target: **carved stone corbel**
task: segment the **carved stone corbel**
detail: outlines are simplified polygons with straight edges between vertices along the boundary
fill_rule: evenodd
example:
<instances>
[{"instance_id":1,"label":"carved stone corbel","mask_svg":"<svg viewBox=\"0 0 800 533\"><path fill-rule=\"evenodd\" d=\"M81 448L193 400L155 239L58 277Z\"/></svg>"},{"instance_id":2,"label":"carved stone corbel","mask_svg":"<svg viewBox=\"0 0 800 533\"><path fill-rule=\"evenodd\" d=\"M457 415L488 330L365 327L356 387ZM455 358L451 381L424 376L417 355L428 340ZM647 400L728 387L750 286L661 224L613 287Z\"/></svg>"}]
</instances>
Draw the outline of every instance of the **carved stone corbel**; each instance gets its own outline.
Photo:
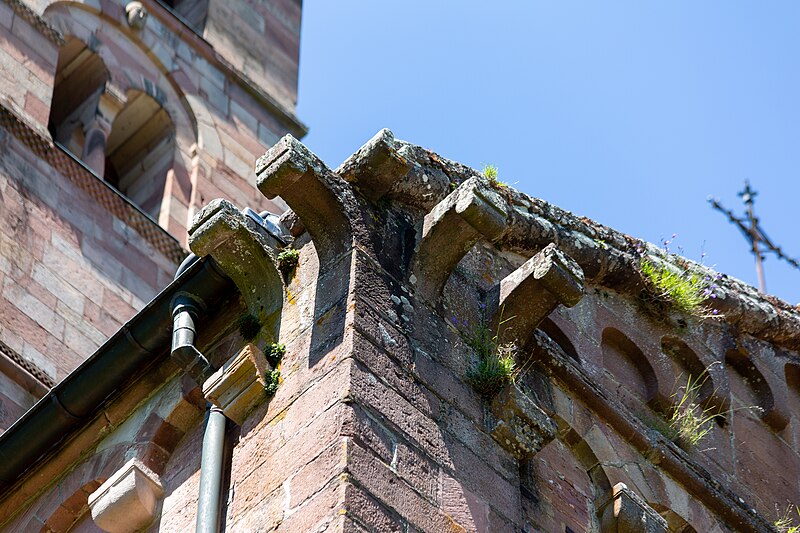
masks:
<instances>
[{"instance_id":1,"label":"carved stone corbel","mask_svg":"<svg viewBox=\"0 0 800 533\"><path fill-rule=\"evenodd\" d=\"M225 363L203 384L203 392L206 399L221 409L226 417L241 425L244 421L248 413L267 397L265 389L267 382L267 374L271 368L262 351L256 346L248 343L240 352Z\"/></svg>"},{"instance_id":2,"label":"carved stone corbel","mask_svg":"<svg viewBox=\"0 0 800 533\"><path fill-rule=\"evenodd\" d=\"M110 533L130 533L140 530L152 522L156 515L158 501L162 498L164 491L158 476L136 459L131 459L88 497L88 503L93 521L100 528Z\"/></svg>"},{"instance_id":3,"label":"carved stone corbel","mask_svg":"<svg viewBox=\"0 0 800 533\"><path fill-rule=\"evenodd\" d=\"M600 508L602 518L601 529L604 533L669 533L668 522L623 483L618 483L613 487L611 497Z\"/></svg>"},{"instance_id":4,"label":"carved stone corbel","mask_svg":"<svg viewBox=\"0 0 800 533\"><path fill-rule=\"evenodd\" d=\"M397 181L401 180L413 166L402 154L402 149L395 140L391 131L387 129L382 129L369 141L339 167L336 172L360 191L362 195L370 201L375 202L383 197Z\"/></svg>"},{"instance_id":5,"label":"carved stone corbel","mask_svg":"<svg viewBox=\"0 0 800 533\"><path fill-rule=\"evenodd\" d=\"M491 408L490 432L493 438L505 449L519 460L526 459L537 453L555 437L557 429L555 421L550 417L527 395L520 390L515 384L511 382L492 399Z\"/></svg>"},{"instance_id":6,"label":"carved stone corbel","mask_svg":"<svg viewBox=\"0 0 800 533\"><path fill-rule=\"evenodd\" d=\"M436 206L425 216L419 242L412 265L411 273L415 280L415 293L430 302L435 302L439 297L448 279L458 263L481 237L493 242L502 237L507 228L507 205L500 195L486 184L475 178L471 178L463 183Z\"/></svg>"},{"instance_id":7,"label":"carved stone corbel","mask_svg":"<svg viewBox=\"0 0 800 533\"><path fill-rule=\"evenodd\" d=\"M334 174L330 169L299 141L290 135L286 135L256 162L257 187L269 200L279 196L285 201L299 218L314 243L321 266L332 263L337 256L349 250L352 245L352 228L347 214L348 208L344 203L347 197L353 197L346 182Z\"/></svg>"},{"instance_id":8,"label":"carved stone corbel","mask_svg":"<svg viewBox=\"0 0 800 533\"><path fill-rule=\"evenodd\" d=\"M533 332L544 318L554 311L560 303L571 308L582 299L584 276L578 264L551 243L502 280L495 288L489 299L489 308L491 312L490 331L499 332L502 340L524 342Z\"/></svg>"},{"instance_id":9,"label":"carved stone corbel","mask_svg":"<svg viewBox=\"0 0 800 533\"><path fill-rule=\"evenodd\" d=\"M249 312L262 322L282 305L282 294L283 284L275 262L275 250L279 242L252 219L242 213L226 200L218 199L212 201L196 214L189 230L189 245L192 251L199 256L211 255L238 287L248 307Z\"/></svg>"}]
</instances>

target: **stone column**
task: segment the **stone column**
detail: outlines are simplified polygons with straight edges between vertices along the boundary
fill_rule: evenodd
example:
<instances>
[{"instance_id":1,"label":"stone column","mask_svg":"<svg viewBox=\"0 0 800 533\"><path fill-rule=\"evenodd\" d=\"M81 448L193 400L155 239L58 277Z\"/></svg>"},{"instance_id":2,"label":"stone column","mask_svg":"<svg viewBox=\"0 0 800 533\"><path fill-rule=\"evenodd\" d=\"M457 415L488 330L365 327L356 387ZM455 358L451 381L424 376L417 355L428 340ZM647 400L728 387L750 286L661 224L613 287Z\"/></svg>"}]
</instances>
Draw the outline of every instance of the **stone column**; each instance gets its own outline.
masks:
<instances>
[{"instance_id":1,"label":"stone column","mask_svg":"<svg viewBox=\"0 0 800 533\"><path fill-rule=\"evenodd\" d=\"M98 175L104 177L107 140L111 130L111 122L99 114L85 127L85 140L83 150L81 157L82 161Z\"/></svg>"}]
</instances>

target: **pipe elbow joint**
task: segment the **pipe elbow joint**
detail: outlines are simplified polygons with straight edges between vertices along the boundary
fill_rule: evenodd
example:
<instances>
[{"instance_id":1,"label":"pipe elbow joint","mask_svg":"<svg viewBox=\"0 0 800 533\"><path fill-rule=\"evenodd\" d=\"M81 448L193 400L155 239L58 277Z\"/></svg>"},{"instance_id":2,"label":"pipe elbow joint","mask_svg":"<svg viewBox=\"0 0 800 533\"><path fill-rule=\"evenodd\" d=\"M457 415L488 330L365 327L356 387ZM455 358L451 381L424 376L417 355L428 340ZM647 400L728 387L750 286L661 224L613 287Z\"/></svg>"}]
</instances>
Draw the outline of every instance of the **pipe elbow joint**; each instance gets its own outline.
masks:
<instances>
[{"instance_id":1,"label":"pipe elbow joint","mask_svg":"<svg viewBox=\"0 0 800 533\"><path fill-rule=\"evenodd\" d=\"M215 369L204 355L192 344L181 344L172 348L171 357L198 385L201 385L214 373Z\"/></svg>"}]
</instances>

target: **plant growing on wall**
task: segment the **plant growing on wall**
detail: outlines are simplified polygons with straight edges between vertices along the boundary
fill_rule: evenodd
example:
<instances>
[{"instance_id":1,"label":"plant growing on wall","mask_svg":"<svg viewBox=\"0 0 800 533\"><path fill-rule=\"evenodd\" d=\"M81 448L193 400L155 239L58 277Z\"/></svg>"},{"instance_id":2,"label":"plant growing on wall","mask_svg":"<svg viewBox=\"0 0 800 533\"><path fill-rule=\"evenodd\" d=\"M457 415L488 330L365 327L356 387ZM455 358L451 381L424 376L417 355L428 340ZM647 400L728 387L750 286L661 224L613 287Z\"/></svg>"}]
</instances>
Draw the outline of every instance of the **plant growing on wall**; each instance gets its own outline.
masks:
<instances>
[{"instance_id":1,"label":"plant growing on wall","mask_svg":"<svg viewBox=\"0 0 800 533\"><path fill-rule=\"evenodd\" d=\"M268 372L266 377L267 381L264 388L266 393L268 397L272 397L276 392L280 383L280 378L281 374L279 370L273 370Z\"/></svg>"},{"instance_id":2,"label":"plant growing on wall","mask_svg":"<svg viewBox=\"0 0 800 533\"><path fill-rule=\"evenodd\" d=\"M786 509L780 518L773 522L773 525L779 533L800 533L800 508L792 504L790 504ZM794 515L796 514L798 523L795 523Z\"/></svg>"},{"instance_id":3,"label":"plant growing on wall","mask_svg":"<svg viewBox=\"0 0 800 533\"><path fill-rule=\"evenodd\" d=\"M276 393L281 381L281 372L277 367L285 354L286 350L284 343L271 343L266 348L264 353L265 357L272 368L266 375L265 391L270 398Z\"/></svg>"},{"instance_id":4,"label":"plant growing on wall","mask_svg":"<svg viewBox=\"0 0 800 533\"><path fill-rule=\"evenodd\" d=\"M708 377L707 368L697 377L689 375L686 384L678 389L672 396L675 401L675 404L668 419L669 431L667 437L679 444L689 448L694 448L706 438L713 428L714 420L723 416L715 407L703 406L700 401L700 392Z\"/></svg>"},{"instance_id":5,"label":"plant growing on wall","mask_svg":"<svg viewBox=\"0 0 800 533\"><path fill-rule=\"evenodd\" d=\"M503 182L498 179L498 170L497 166L490 164L484 164L483 167L482 172L484 176L488 181L491 186L495 188L504 188L508 186L507 184Z\"/></svg>"},{"instance_id":6,"label":"plant growing on wall","mask_svg":"<svg viewBox=\"0 0 800 533\"><path fill-rule=\"evenodd\" d=\"M261 324L257 317L249 313L240 317L237 322L238 330L244 340L251 341L257 336L261 329Z\"/></svg>"},{"instance_id":7,"label":"plant growing on wall","mask_svg":"<svg viewBox=\"0 0 800 533\"><path fill-rule=\"evenodd\" d=\"M717 310L706 305L707 300L716 298L717 282L722 275L713 276L706 274L701 274L692 270L690 263L683 258L669 252L670 240L661 240L664 251L663 257L657 257L646 252L643 242L635 249L639 258L638 269L646 287L646 299L657 307L676 309L685 315L702 319L719 317Z\"/></svg>"},{"instance_id":8,"label":"plant growing on wall","mask_svg":"<svg viewBox=\"0 0 800 533\"><path fill-rule=\"evenodd\" d=\"M652 426L666 437L688 451L693 449L703 442L713 429L715 422L725 418L726 414L735 412L739 410L760 411L760 406L746 406L721 412L717 406L705 405L701 398L701 391L708 379L708 373L711 366L723 364L718 361L713 363L696 376L690 374L687 379L685 385L678 386L671 396L673 400L673 407L669 410L665 423L656 421Z\"/></svg>"},{"instance_id":9,"label":"plant growing on wall","mask_svg":"<svg viewBox=\"0 0 800 533\"><path fill-rule=\"evenodd\" d=\"M477 354L477 360L466 373L466 381L483 397L490 398L497 394L503 387L514 381L519 372L516 363L517 344L511 342L501 343L499 339L500 327L511 318L503 320L501 316L496 333L490 330L486 316L485 308L482 304L480 321L469 333L462 333L465 343Z\"/></svg>"},{"instance_id":10,"label":"plant growing on wall","mask_svg":"<svg viewBox=\"0 0 800 533\"><path fill-rule=\"evenodd\" d=\"M284 343L271 343L265 351L265 356L270 365L275 368L282 359L285 354L286 350Z\"/></svg>"},{"instance_id":11,"label":"plant growing on wall","mask_svg":"<svg viewBox=\"0 0 800 533\"><path fill-rule=\"evenodd\" d=\"M289 277L297 266L299 262L299 251L292 248L283 249L277 256L278 268L285 277Z\"/></svg>"}]
</instances>

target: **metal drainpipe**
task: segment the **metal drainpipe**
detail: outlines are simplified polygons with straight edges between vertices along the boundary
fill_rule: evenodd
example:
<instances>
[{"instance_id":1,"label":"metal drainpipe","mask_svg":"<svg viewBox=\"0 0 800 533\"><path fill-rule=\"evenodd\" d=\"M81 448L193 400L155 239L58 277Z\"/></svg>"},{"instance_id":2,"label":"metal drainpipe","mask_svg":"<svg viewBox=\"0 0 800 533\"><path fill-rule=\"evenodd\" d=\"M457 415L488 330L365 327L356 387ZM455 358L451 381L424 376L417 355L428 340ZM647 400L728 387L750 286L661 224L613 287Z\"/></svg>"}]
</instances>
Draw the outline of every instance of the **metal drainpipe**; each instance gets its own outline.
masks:
<instances>
[{"instance_id":1,"label":"metal drainpipe","mask_svg":"<svg viewBox=\"0 0 800 533\"><path fill-rule=\"evenodd\" d=\"M225 446L225 429L227 420L222 410L209 404L207 420L203 439L201 461L201 474L199 490L196 526L196 533L217 533L219 529L222 494L222 471ZM173 301L173 332L171 357L201 386L213 373L215 369L206 358L194 345L196 336L195 321L198 315L199 307L198 301L189 294L184 293L177 296ZM194 254L190 254L182 263L176 271L176 278L194 262L199 258Z\"/></svg>"},{"instance_id":2,"label":"metal drainpipe","mask_svg":"<svg viewBox=\"0 0 800 533\"><path fill-rule=\"evenodd\" d=\"M222 498L222 479L223 459L225 447L225 438L226 418L221 409L210 405L203 440L201 462L201 473L196 523L196 533L217 533L219 529Z\"/></svg>"}]
</instances>

